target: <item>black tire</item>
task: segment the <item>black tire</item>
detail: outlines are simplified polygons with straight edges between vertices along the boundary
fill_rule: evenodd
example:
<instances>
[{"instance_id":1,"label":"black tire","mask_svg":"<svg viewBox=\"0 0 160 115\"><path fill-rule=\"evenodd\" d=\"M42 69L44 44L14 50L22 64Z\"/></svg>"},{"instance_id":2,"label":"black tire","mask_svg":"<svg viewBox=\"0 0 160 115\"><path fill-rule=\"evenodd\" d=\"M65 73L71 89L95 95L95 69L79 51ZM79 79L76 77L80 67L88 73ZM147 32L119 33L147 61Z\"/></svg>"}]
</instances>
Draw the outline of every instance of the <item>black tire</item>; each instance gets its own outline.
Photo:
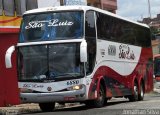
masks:
<instances>
[{"instance_id":1,"label":"black tire","mask_svg":"<svg viewBox=\"0 0 160 115\"><path fill-rule=\"evenodd\" d=\"M93 100L88 100L84 102L87 108L91 108L94 107L93 102Z\"/></svg>"},{"instance_id":2,"label":"black tire","mask_svg":"<svg viewBox=\"0 0 160 115\"><path fill-rule=\"evenodd\" d=\"M138 95L138 101L142 101L144 98L144 86L142 82L140 85L140 93Z\"/></svg>"},{"instance_id":3,"label":"black tire","mask_svg":"<svg viewBox=\"0 0 160 115\"><path fill-rule=\"evenodd\" d=\"M100 84L100 89L98 93L99 96L98 97L95 101L94 99L93 102L94 107L95 107L99 108L104 106L106 100L105 91L103 90L105 90L103 86L101 85Z\"/></svg>"},{"instance_id":4,"label":"black tire","mask_svg":"<svg viewBox=\"0 0 160 115\"><path fill-rule=\"evenodd\" d=\"M130 96L129 97L129 101L133 102L134 101L138 101L138 86L137 82L134 82L134 88L133 86L134 92L135 93Z\"/></svg>"},{"instance_id":5,"label":"black tire","mask_svg":"<svg viewBox=\"0 0 160 115\"><path fill-rule=\"evenodd\" d=\"M52 103L39 103L39 105L40 109L44 112L49 112L53 111L55 107L55 103L54 102Z\"/></svg>"}]
</instances>

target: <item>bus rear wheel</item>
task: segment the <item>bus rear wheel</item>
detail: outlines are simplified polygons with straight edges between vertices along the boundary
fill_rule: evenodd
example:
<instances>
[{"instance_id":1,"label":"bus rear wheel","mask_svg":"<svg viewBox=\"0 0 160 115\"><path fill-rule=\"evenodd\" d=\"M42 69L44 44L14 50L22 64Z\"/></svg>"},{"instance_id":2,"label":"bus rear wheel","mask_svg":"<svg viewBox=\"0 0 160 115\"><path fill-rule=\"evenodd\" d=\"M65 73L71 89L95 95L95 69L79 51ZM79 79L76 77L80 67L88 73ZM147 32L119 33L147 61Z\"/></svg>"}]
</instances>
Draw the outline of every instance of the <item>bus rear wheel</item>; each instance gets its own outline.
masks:
<instances>
[{"instance_id":1,"label":"bus rear wheel","mask_svg":"<svg viewBox=\"0 0 160 115\"><path fill-rule=\"evenodd\" d=\"M138 100L141 101L144 99L144 86L142 82L140 85L140 93L138 95Z\"/></svg>"},{"instance_id":2,"label":"bus rear wheel","mask_svg":"<svg viewBox=\"0 0 160 115\"><path fill-rule=\"evenodd\" d=\"M53 111L55 107L55 103L53 102L51 103L39 103L39 105L40 109L44 112L49 112Z\"/></svg>"},{"instance_id":3,"label":"bus rear wheel","mask_svg":"<svg viewBox=\"0 0 160 115\"><path fill-rule=\"evenodd\" d=\"M129 96L129 101L133 101L131 102L136 101L138 101L138 83L136 82L134 82L134 88L133 86L134 92L133 94Z\"/></svg>"}]
</instances>

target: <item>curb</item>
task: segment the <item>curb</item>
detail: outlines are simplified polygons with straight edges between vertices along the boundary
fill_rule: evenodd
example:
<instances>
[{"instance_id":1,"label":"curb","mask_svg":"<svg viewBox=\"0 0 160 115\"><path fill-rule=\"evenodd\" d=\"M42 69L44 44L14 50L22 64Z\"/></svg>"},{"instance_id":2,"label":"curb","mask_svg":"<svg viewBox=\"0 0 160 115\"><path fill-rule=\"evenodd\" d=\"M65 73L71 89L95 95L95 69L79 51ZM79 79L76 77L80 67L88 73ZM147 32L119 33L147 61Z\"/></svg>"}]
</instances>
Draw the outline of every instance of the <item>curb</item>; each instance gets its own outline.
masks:
<instances>
[{"instance_id":1,"label":"curb","mask_svg":"<svg viewBox=\"0 0 160 115\"><path fill-rule=\"evenodd\" d=\"M41 111L38 105L39 104L19 104L21 105L16 105L9 107L1 107L0 110L0 115L15 115L19 114L24 113L36 112Z\"/></svg>"}]
</instances>

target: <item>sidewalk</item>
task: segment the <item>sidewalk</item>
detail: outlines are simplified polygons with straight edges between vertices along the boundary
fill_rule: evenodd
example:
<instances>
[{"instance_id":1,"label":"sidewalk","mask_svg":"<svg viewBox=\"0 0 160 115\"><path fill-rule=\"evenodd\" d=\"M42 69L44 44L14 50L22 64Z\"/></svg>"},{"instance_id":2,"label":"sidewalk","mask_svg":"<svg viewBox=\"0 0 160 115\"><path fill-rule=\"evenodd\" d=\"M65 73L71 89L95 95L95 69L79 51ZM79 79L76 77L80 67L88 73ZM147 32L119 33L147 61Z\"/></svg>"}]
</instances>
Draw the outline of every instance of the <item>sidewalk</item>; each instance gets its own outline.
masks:
<instances>
[{"instance_id":1,"label":"sidewalk","mask_svg":"<svg viewBox=\"0 0 160 115\"><path fill-rule=\"evenodd\" d=\"M39 104L19 104L21 105L16 105L8 107L0 107L0 115L15 115L23 113L37 112L41 110L40 109L38 105Z\"/></svg>"}]
</instances>

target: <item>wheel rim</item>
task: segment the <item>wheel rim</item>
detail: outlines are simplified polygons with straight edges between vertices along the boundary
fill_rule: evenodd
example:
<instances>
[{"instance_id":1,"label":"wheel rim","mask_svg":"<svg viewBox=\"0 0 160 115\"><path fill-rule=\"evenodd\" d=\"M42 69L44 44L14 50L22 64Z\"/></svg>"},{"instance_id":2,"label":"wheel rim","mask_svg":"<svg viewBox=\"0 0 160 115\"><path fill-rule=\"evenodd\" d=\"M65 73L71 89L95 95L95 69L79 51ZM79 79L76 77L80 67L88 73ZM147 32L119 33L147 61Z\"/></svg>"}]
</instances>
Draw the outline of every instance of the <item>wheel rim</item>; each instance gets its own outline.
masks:
<instances>
[{"instance_id":1,"label":"wheel rim","mask_svg":"<svg viewBox=\"0 0 160 115\"><path fill-rule=\"evenodd\" d=\"M134 86L134 91L136 98L138 94L138 88L136 84Z\"/></svg>"},{"instance_id":2,"label":"wheel rim","mask_svg":"<svg viewBox=\"0 0 160 115\"><path fill-rule=\"evenodd\" d=\"M140 94L142 98L144 95L143 87L141 85L141 91Z\"/></svg>"},{"instance_id":3,"label":"wheel rim","mask_svg":"<svg viewBox=\"0 0 160 115\"><path fill-rule=\"evenodd\" d=\"M103 98L103 93L101 89L99 92L99 101L102 102Z\"/></svg>"},{"instance_id":4,"label":"wheel rim","mask_svg":"<svg viewBox=\"0 0 160 115\"><path fill-rule=\"evenodd\" d=\"M104 95L103 90L104 89L100 88L98 100L99 104L103 104L104 102Z\"/></svg>"}]
</instances>

